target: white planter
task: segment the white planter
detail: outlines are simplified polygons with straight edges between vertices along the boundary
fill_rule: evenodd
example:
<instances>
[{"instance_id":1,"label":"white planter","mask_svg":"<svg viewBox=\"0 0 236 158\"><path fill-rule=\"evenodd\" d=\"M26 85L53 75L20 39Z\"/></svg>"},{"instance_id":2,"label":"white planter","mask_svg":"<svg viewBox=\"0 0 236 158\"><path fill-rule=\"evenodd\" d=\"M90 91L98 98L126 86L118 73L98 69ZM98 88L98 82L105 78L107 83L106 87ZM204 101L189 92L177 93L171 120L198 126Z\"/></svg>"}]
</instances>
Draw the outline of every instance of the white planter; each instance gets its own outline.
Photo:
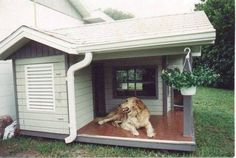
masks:
<instances>
[{"instance_id":1,"label":"white planter","mask_svg":"<svg viewBox=\"0 0 236 158\"><path fill-rule=\"evenodd\" d=\"M186 87L180 89L182 95L189 96L197 94L196 93L196 87L193 86L191 87L186 88Z\"/></svg>"}]
</instances>

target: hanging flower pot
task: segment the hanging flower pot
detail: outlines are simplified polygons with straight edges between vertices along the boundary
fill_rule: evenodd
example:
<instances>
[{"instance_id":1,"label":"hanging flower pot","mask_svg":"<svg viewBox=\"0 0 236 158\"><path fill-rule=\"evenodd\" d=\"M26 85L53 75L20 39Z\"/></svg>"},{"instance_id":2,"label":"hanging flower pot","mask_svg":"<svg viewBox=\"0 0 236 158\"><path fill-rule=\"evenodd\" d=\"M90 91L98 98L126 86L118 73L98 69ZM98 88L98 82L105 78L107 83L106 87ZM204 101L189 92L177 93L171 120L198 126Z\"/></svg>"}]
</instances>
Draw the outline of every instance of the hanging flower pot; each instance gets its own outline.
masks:
<instances>
[{"instance_id":1,"label":"hanging flower pot","mask_svg":"<svg viewBox=\"0 0 236 158\"><path fill-rule=\"evenodd\" d=\"M191 65L190 59L190 55L191 49L186 47L184 51L188 51L187 55L186 55L183 67L184 67L188 68L184 71L184 68L182 71L178 68L177 67L172 69L166 68L168 69L163 70L161 76L163 80L168 86L173 87L181 91L182 95L190 96L191 95L195 95L196 93L196 86L209 85L213 83L219 78L219 74L217 74L211 69L207 67L203 66L199 66L192 70Z\"/></svg>"},{"instance_id":2,"label":"hanging flower pot","mask_svg":"<svg viewBox=\"0 0 236 158\"><path fill-rule=\"evenodd\" d=\"M189 96L197 94L196 93L196 86L191 86L193 87L184 87L180 89L182 95Z\"/></svg>"}]
</instances>

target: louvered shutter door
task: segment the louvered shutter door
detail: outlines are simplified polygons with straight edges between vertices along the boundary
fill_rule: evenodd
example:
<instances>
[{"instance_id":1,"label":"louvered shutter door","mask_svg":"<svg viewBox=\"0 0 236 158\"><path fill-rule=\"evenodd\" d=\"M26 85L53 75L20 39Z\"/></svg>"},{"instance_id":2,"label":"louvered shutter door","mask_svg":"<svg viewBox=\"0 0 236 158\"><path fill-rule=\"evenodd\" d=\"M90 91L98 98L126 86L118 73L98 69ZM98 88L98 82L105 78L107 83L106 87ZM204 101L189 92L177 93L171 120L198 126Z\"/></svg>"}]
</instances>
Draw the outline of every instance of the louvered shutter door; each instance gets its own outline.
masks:
<instances>
[{"instance_id":1,"label":"louvered shutter door","mask_svg":"<svg viewBox=\"0 0 236 158\"><path fill-rule=\"evenodd\" d=\"M26 91L27 106L29 110L48 111L54 111L55 109L55 102L54 89L53 68L53 64L36 64L34 65L26 65L25 68Z\"/></svg>"}]
</instances>

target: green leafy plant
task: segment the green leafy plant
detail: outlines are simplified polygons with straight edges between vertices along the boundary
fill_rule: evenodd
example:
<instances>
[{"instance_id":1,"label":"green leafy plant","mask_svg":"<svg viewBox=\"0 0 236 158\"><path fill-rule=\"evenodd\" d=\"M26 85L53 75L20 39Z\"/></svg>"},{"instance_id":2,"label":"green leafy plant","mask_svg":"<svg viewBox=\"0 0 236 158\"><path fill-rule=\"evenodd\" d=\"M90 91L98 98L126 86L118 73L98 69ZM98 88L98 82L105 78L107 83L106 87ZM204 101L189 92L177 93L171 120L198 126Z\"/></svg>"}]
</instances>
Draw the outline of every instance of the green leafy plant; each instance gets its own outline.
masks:
<instances>
[{"instance_id":1,"label":"green leafy plant","mask_svg":"<svg viewBox=\"0 0 236 158\"><path fill-rule=\"evenodd\" d=\"M188 88L194 86L208 85L214 83L212 82L216 82L219 77L219 74L217 74L212 70L206 67L197 67L191 72L185 71L181 72L178 68L170 69L163 70L161 76L163 80L168 86L175 87L175 88L180 90L180 89L185 87Z\"/></svg>"},{"instance_id":2,"label":"green leafy plant","mask_svg":"<svg viewBox=\"0 0 236 158\"><path fill-rule=\"evenodd\" d=\"M195 5L195 10L202 10L205 12L213 26L216 30L216 38L214 44L210 45L206 45L202 47L202 53L201 57L199 57L193 60L193 66L204 65L212 69L216 72L220 74L219 80L210 86L230 89L234 89L234 85L235 55L235 0L200 0L198 4Z\"/></svg>"}]
</instances>

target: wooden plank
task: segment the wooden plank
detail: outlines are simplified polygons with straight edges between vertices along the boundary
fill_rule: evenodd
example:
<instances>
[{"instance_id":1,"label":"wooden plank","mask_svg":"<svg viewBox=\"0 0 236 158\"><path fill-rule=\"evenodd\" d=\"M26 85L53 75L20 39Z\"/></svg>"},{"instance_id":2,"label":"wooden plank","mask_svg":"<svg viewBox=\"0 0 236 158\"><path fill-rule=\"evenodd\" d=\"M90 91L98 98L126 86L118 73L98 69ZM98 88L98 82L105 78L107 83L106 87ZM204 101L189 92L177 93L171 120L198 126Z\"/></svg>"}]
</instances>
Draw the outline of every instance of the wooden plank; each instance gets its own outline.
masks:
<instances>
[{"instance_id":1,"label":"wooden plank","mask_svg":"<svg viewBox=\"0 0 236 158\"><path fill-rule=\"evenodd\" d=\"M76 82L75 85L76 85L75 89L77 90L86 89L88 86L89 88L92 87L92 81L91 80L87 80L87 81L80 82Z\"/></svg>"},{"instance_id":2,"label":"wooden plank","mask_svg":"<svg viewBox=\"0 0 236 158\"><path fill-rule=\"evenodd\" d=\"M15 59L22 59L31 58L42 57L56 55L64 55L65 53L56 49L54 49L50 47L43 44L39 43L35 41L30 41L24 45L13 54L10 57L10 58Z\"/></svg>"},{"instance_id":3,"label":"wooden plank","mask_svg":"<svg viewBox=\"0 0 236 158\"><path fill-rule=\"evenodd\" d=\"M67 93L67 89L66 84L62 84L60 85L54 85L54 89L55 93L59 93L63 92Z\"/></svg>"},{"instance_id":4,"label":"wooden plank","mask_svg":"<svg viewBox=\"0 0 236 158\"><path fill-rule=\"evenodd\" d=\"M49 114L53 115L54 114L67 114L68 116L68 111L67 107L56 107L54 112L42 111L40 111L28 110L26 106L25 105L23 106L20 105L18 106L19 112L30 113L38 113Z\"/></svg>"},{"instance_id":5,"label":"wooden plank","mask_svg":"<svg viewBox=\"0 0 236 158\"><path fill-rule=\"evenodd\" d=\"M76 96L83 96L87 94L90 95L92 92L92 86L91 85L88 87L84 87L80 89L78 88L76 88L75 93Z\"/></svg>"},{"instance_id":6,"label":"wooden plank","mask_svg":"<svg viewBox=\"0 0 236 158\"><path fill-rule=\"evenodd\" d=\"M40 127L47 128L62 129L67 129L68 127L68 122L56 121L41 120L25 119L18 119L20 120L20 124L24 124L26 126L31 126Z\"/></svg>"},{"instance_id":7,"label":"wooden plank","mask_svg":"<svg viewBox=\"0 0 236 158\"><path fill-rule=\"evenodd\" d=\"M54 139L63 140L68 136L68 132L67 134L54 133L44 132L36 131L22 130L21 128L20 135L32 136L35 137L47 138Z\"/></svg>"},{"instance_id":8,"label":"wooden plank","mask_svg":"<svg viewBox=\"0 0 236 158\"><path fill-rule=\"evenodd\" d=\"M28 113L22 112L20 113L19 114L19 118L22 119L28 119L37 120L52 121L67 122L68 124L68 115L64 114L65 115L59 114L60 115L56 114L52 115L53 114L37 113Z\"/></svg>"},{"instance_id":9,"label":"wooden plank","mask_svg":"<svg viewBox=\"0 0 236 158\"><path fill-rule=\"evenodd\" d=\"M90 103L92 103L91 94L87 94L83 96L79 96L75 98L77 98L75 102L76 106L77 105L85 104L89 102Z\"/></svg>"},{"instance_id":10,"label":"wooden plank","mask_svg":"<svg viewBox=\"0 0 236 158\"><path fill-rule=\"evenodd\" d=\"M54 93L63 93L61 92L67 93L66 85L61 84L59 85L54 85ZM26 89L24 85L18 85L17 87L17 91L18 93L22 93L26 92ZM40 85L38 85L38 88L42 88L42 86ZM37 91L36 89L36 86L33 87L35 87L34 90ZM38 91L42 91L40 89Z\"/></svg>"},{"instance_id":11,"label":"wooden plank","mask_svg":"<svg viewBox=\"0 0 236 158\"><path fill-rule=\"evenodd\" d=\"M64 134L69 134L69 129L60 129L48 128L44 127L30 126L24 125L26 126L21 127L22 130L28 130L32 131L45 132L53 133Z\"/></svg>"},{"instance_id":12,"label":"wooden plank","mask_svg":"<svg viewBox=\"0 0 236 158\"><path fill-rule=\"evenodd\" d=\"M81 116L87 117L85 116L92 113L93 115L93 105L91 104L87 104L87 106L80 107L79 105L78 109L80 109L76 111L79 113L77 113L79 117L80 115L81 119L83 118Z\"/></svg>"},{"instance_id":13,"label":"wooden plank","mask_svg":"<svg viewBox=\"0 0 236 158\"><path fill-rule=\"evenodd\" d=\"M60 62L64 63L64 55L54 55L56 56L40 57L36 58L22 59L17 59L16 61L16 65L24 65L37 64L52 63L56 63Z\"/></svg>"},{"instance_id":14,"label":"wooden plank","mask_svg":"<svg viewBox=\"0 0 236 158\"><path fill-rule=\"evenodd\" d=\"M75 89L76 101L75 99L76 107L77 124L77 128L86 124L87 122L82 121L88 119L88 115L89 116L93 116L93 99L92 101L93 95L92 90L91 71L91 67L87 67L81 70L76 73L75 82ZM91 120L89 121L92 121L93 117L91 117Z\"/></svg>"},{"instance_id":15,"label":"wooden plank","mask_svg":"<svg viewBox=\"0 0 236 158\"><path fill-rule=\"evenodd\" d=\"M66 83L66 82L65 78L54 78L54 85L65 85ZM25 84L25 79L16 79L17 86L24 86Z\"/></svg>"},{"instance_id":16,"label":"wooden plank","mask_svg":"<svg viewBox=\"0 0 236 158\"><path fill-rule=\"evenodd\" d=\"M55 101L55 105L56 109L58 107L67 107L67 99L56 99ZM26 106L27 105L26 100L27 99L19 99L17 100L18 106ZM38 100L40 100L39 98Z\"/></svg>"},{"instance_id":17,"label":"wooden plank","mask_svg":"<svg viewBox=\"0 0 236 158\"><path fill-rule=\"evenodd\" d=\"M57 77L66 77L66 71L64 70L55 70L54 68L54 75L55 79Z\"/></svg>"},{"instance_id":18,"label":"wooden plank","mask_svg":"<svg viewBox=\"0 0 236 158\"><path fill-rule=\"evenodd\" d=\"M65 70L54 70L53 75L54 78L57 78L66 77L66 73ZM25 72L20 71L22 72L16 72L16 78L19 79L25 79ZM41 74L39 73L37 72L37 74Z\"/></svg>"},{"instance_id":19,"label":"wooden plank","mask_svg":"<svg viewBox=\"0 0 236 158\"><path fill-rule=\"evenodd\" d=\"M54 83L55 85L60 84L65 85L66 83L66 78L64 77L54 77Z\"/></svg>"},{"instance_id":20,"label":"wooden plank","mask_svg":"<svg viewBox=\"0 0 236 158\"><path fill-rule=\"evenodd\" d=\"M65 70L65 66L63 62L56 62L58 63L53 63L53 66L54 70ZM16 72L24 72L24 65L16 65Z\"/></svg>"},{"instance_id":21,"label":"wooden plank","mask_svg":"<svg viewBox=\"0 0 236 158\"><path fill-rule=\"evenodd\" d=\"M87 116L81 118L78 114L77 118L77 129L79 129L86 125L94 119L94 114L92 113L88 113L88 115L85 115Z\"/></svg>"}]
</instances>

